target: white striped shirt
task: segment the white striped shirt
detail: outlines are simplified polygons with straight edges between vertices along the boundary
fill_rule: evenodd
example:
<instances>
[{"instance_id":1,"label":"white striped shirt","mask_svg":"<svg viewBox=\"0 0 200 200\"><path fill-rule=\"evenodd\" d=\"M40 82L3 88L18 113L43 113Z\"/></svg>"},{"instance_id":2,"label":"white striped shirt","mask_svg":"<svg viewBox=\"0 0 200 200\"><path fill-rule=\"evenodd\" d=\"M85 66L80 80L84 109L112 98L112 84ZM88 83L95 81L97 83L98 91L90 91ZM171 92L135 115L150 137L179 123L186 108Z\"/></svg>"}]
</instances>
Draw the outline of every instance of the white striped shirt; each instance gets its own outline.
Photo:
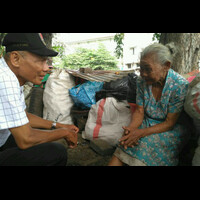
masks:
<instances>
[{"instance_id":1,"label":"white striped shirt","mask_svg":"<svg viewBox=\"0 0 200 200\"><path fill-rule=\"evenodd\" d=\"M23 85L21 88L19 82L15 74L11 71L9 67L5 61L3 57L0 60L0 147L5 144L6 140L7 140L11 133L8 128L12 128L17 127L27 124L29 122L25 111L26 107L24 98L23 89Z\"/></svg>"}]
</instances>

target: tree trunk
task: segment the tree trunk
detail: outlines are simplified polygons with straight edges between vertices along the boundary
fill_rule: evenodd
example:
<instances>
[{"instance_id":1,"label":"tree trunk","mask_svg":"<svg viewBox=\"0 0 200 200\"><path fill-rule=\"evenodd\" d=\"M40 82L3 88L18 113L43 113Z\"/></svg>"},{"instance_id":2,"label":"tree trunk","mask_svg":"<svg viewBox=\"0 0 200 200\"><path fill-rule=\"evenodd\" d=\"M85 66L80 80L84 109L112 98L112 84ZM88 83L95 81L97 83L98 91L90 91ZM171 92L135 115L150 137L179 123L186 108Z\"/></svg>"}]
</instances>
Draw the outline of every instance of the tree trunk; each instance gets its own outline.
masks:
<instances>
[{"instance_id":1,"label":"tree trunk","mask_svg":"<svg viewBox=\"0 0 200 200\"><path fill-rule=\"evenodd\" d=\"M179 50L174 60L173 66L172 68L177 72L181 74L185 74L190 72L196 69L199 69L198 64L200 56L200 50L199 52L200 46L200 33L161 33L160 40L159 42L163 44L168 44L166 43L174 42L174 43L178 49Z\"/></svg>"}]
</instances>

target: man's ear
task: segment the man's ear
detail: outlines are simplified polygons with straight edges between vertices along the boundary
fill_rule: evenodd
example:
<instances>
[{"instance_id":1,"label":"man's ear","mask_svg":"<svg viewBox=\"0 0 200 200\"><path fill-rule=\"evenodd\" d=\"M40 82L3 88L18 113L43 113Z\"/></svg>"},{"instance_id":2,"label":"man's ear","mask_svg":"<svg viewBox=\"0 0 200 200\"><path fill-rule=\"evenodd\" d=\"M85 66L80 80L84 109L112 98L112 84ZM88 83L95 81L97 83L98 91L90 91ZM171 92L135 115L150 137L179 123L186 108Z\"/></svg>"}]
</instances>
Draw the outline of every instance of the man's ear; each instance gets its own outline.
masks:
<instances>
[{"instance_id":1,"label":"man's ear","mask_svg":"<svg viewBox=\"0 0 200 200\"><path fill-rule=\"evenodd\" d=\"M13 51L11 52L10 53L10 60L11 64L15 67L20 67L20 64L22 57L17 51Z\"/></svg>"}]
</instances>

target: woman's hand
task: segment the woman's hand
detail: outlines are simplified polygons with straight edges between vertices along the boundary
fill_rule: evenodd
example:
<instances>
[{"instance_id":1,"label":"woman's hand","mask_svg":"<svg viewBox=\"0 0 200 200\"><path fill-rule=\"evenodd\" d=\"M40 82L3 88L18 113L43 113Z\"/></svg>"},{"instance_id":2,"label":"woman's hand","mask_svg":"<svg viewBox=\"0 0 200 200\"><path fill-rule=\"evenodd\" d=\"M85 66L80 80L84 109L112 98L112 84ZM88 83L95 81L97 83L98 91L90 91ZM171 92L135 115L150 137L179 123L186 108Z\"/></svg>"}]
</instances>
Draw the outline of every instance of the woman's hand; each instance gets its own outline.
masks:
<instances>
[{"instance_id":1,"label":"woman's hand","mask_svg":"<svg viewBox=\"0 0 200 200\"><path fill-rule=\"evenodd\" d=\"M122 127L124 130L124 134L120 140L119 140L121 145L124 146L125 149L127 149L127 147L135 147L133 146L138 145L138 141L142 136L142 129L133 129L130 127Z\"/></svg>"}]
</instances>

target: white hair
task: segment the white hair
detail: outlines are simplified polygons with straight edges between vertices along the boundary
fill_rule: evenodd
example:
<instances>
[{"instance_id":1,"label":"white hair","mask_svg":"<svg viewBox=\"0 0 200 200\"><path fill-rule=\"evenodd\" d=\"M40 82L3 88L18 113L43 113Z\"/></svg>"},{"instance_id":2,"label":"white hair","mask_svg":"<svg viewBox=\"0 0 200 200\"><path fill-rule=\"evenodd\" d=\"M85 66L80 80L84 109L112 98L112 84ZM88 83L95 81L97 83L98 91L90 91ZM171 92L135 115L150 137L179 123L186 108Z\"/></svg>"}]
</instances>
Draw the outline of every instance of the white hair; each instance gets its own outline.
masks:
<instances>
[{"instance_id":1,"label":"white hair","mask_svg":"<svg viewBox=\"0 0 200 200\"><path fill-rule=\"evenodd\" d=\"M164 45L160 43L155 43L148 46L141 52L140 60L146 56L150 54L155 54L157 57L157 61L162 65L163 65L167 62L170 62L172 66L173 64L173 59L177 52L177 49L173 42Z\"/></svg>"}]
</instances>

